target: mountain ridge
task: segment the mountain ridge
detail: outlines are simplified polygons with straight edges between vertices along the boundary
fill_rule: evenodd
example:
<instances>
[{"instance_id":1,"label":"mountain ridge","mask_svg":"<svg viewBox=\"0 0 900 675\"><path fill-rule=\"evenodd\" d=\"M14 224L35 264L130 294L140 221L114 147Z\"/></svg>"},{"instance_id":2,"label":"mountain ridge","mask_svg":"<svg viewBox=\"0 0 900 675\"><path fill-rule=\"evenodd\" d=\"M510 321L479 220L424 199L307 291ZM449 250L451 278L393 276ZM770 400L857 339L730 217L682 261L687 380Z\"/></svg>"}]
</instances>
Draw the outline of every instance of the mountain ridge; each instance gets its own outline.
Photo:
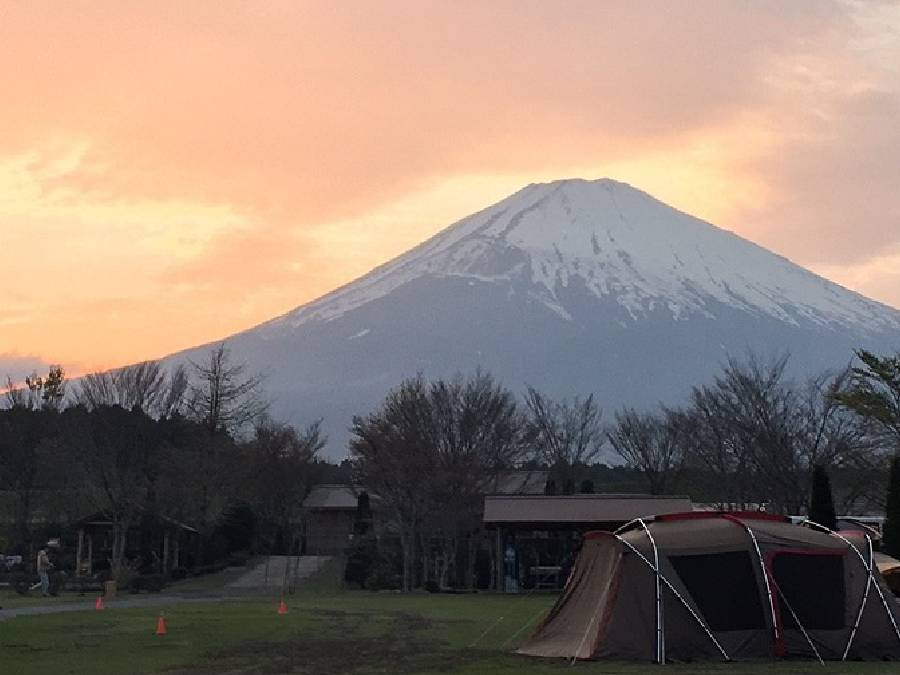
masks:
<instances>
[{"instance_id":1,"label":"mountain ridge","mask_svg":"<svg viewBox=\"0 0 900 675\"><path fill-rule=\"evenodd\" d=\"M746 239L675 209L626 184L606 179L591 181L569 179L526 186L509 197L456 222L401 255L328 294L226 340L236 360L266 374L275 416L300 425L324 415L331 457L345 454L351 417L375 409L389 389L408 376L444 377L482 367L518 393L529 384L557 397L594 392L607 410L627 405L645 409L663 402L676 405L694 386L711 378L725 359L752 350L762 355L793 353L792 368L798 376L847 365L858 346L879 351L900 349L900 312L829 281ZM169 357L174 361L198 357L203 345Z\"/></svg>"},{"instance_id":2,"label":"mountain ridge","mask_svg":"<svg viewBox=\"0 0 900 675\"><path fill-rule=\"evenodd\" d=\"M900 311L885 304L875 301L805 269L788 259L736 234L666 205L648 194L625 183L605 178L591 181L583 179L564 179L547 183L532 183L506 198L449 226L403 254L375 268L368 273L314 300L260 325L255 328L286 322L295 328L308 320L318 318L326 320L370 300L372 296L363 296L335 310L320 311L323 306L359 292L361 286L370 287L383 280L385 276L399 272L403 268L421 261L423 257L430 261L437 255L468 241L476 244L479 236L499 240L506 240L510 245L530 252L553 253L562 258L563 254L556 241L552 242L552 249L529 246L529 242L509 242L507 237L520 223L525 214L538 208L556 193L575 186L607 189L612 195L616 191L628 197L635 196L683 219L679 224L702 228L747 247L765 257L780 261L835 293L846 293L866 304L897 312L897 317L889 323L889 328L900 330ZM535 202L519 210L499 235L489 232L522 196L535 190L545 191ZM494 279L501 275L487 275L461 269L452 270L419 266L415 271L419 273L454 274ZM596 231L592 231L590 244L595 255L603 250ZM617 251L625 265L631 267L627 258L634 256L620 247ZM408 278L398 278L382 294L389 292ZM550 281L555 281L555 276L545 273L544 285L550 290ZM665 297L664 289L657 288L658 295ZM578 257L578 250L565 252ZM547 260L542 260L544 270L548 269ZM625 215L618 209L620 218L624 221ZM564 194L562 198L564 204L568 202ZM676 254L675 259L684 264ZM614 241L607 228L607 235ZM581 251L586 247L582 241ZM479 222L486 215L486 221Z\"/></svg>"}]
</instances>

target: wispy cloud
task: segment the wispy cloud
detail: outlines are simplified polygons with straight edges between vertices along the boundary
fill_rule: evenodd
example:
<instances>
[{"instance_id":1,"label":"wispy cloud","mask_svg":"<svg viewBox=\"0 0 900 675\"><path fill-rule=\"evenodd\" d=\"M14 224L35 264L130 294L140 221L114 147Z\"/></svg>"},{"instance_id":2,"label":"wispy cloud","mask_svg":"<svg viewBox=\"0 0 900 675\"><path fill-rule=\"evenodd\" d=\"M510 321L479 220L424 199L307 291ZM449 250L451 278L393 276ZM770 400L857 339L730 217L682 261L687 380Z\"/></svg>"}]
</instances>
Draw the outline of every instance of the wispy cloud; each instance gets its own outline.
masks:
<instances>
[{"instance_id":1,"label":"wispy cloud","mask_svg":"<svg viewBox=\"0 0 900 675\"><path fill-rule=\"evenodd\" d=\"M900 125L900 11L891 3L796 0L600 3L576 0L549 3L505 0L462 6L455 2L342 3L61 3L38 1L5 6L0 43L0 265L8 282L0 304L0 351L23 351L93 365L108 365L157 355L245 327L313 298L409 247L456 219L531 181L576 175L625 179L684 210L700 215L900 307L900 287L885 266L865 267L872 260L889 259L900 240ZM45 330L50 316L60 330Z\"/></svg>"}]
</instances>

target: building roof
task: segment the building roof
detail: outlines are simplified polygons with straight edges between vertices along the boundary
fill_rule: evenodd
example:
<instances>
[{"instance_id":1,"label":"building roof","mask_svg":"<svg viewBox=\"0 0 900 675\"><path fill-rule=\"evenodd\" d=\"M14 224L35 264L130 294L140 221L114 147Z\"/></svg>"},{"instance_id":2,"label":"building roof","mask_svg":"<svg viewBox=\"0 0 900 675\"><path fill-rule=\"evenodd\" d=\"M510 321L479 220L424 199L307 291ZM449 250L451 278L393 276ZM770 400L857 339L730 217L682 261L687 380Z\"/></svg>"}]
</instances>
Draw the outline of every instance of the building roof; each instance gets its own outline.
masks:
<instances>
[{"instance_id":1,"label":"building roof","mask_svg":"<svg viewBox=\"0 0 900 675\"><path fill-rule=\"evenodd\" d=\"M320 510L355 510L357 506L357 499L358 491L354 486L345 484L321 484L313 487L303 503L302 508Z\"/></svg>"},{"instance_id":2,"label":"building roof","mask_svg":"<svg viewBox=\"0 0 900 675\"><path fill-rule=\"evenodd\" d=\"M498 495L485 497L483 521L488 524L581 524L626 522L636 518L671 513L690 511L693 505L688 497L626 494L581 494L556 496L532 495Z\"/></svg>"},{"instance_id":3,"label":"building roof","mask_svg":"<svg viewBox=\"0 0 900 675\"><path fill-rule=\"evenodd\" d=\"M101 511L82 518L72 524L77 527L90 527L109 528L113 526L113 522L111 516L107 513ZM197 529L189 525L175 519L162 515L147 512L146 516L162 525L167 526L187 532L195 534L200 533Z\"/></svg>"}]
</instances>

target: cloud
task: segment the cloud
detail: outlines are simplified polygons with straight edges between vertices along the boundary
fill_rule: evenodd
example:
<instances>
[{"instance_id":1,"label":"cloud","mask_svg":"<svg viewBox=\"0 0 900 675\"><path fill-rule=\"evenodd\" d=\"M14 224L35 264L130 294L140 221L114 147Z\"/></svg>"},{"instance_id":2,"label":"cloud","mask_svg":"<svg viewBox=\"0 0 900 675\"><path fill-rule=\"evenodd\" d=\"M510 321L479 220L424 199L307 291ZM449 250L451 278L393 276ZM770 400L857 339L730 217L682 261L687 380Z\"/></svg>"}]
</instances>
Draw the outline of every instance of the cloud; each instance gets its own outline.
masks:
<instances>
[{"instance_id":1,"label":"cloud","mask_svg":"<svg viewBox=\"0 0 900 675\"><path fill-rule=\"evenodd\" d=\"M17 147L43 142L50 135L91 140L78 170L53 177L55 188L115 200L193 201L234 204L266 222L308 223L355 216L416 188L424 181L454 173L535 170L585 164L586 155L606 162L634 155L640 147L723 122L765 98L758 81L773 61L849 21L835 6L816 2L760 3L753 9L741 2L691 3L662 7L649 1L616 6L590 2L500 2L462 10L453 2L356 6L275 3L267 10L244 4L174 6L158 3L121 9L104 5L45 5L37 1L7 10L7 61L0 82L10 99L22 102L0 113L0 136Z\"/></svg>"},{"instance_id":2,"label":"cloud","mask_svg":"<svg viewBox=\"0 0 900 675\"><path fill-rule=\"evenodd\" d=\"M900 10L890 3L758 0L673 3L503 0L464 5L454 2L342 3L242 2L62 3L36 0L5 7L0 35L0 227L0 264L9 280L0 304L0 351L27 350L92 367L142 359L228 334L310 300L413 245L446 225L531 181L576 175L623 178L684 210L700 215L803 263L819 265L891 302L893 276L880 265L864 277L854 273L898 244L900 157Z\"/></svg>"},{"instance_id":3,"label":"cloud","mask_svg":"<svg viewBox=\"0 0 900 675\"><path fill-rule=\"evenodd\" d=\"M0 353L0 389L6 388L7 378L11 379L15 383L19 383L23 382L25 377L29 376L35 372L42 374L47 372L51 364L36 356L26 356L9 353Z\"/></svg>"}]
</instances>

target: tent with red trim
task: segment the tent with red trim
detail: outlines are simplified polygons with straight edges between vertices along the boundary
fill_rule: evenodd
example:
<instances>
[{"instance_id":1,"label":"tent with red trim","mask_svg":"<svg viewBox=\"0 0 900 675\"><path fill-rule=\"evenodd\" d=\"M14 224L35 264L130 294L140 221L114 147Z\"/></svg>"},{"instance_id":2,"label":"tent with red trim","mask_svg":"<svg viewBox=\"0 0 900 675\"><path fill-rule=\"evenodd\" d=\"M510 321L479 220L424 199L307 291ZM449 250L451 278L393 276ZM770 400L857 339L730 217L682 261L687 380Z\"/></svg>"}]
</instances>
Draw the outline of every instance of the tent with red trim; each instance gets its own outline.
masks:
<instances>
[{"instance_id":1,"label":"tent with red trim","mask_svg":"<svg viewBox=\"0 0 900 675\"><path fill-rule=\"evenodd\" d=\"M589 532L562 595L535 632L518 651L527 655L581 659L615 659L664 662L759 659L789 657L825 660L900 660L900 620L894 599L875 565L871 540L866 536L849 538L820 526L791 524L788 519L764 513L693 512L637 520L614 532Z\"/></svg>"}]
</instances>

